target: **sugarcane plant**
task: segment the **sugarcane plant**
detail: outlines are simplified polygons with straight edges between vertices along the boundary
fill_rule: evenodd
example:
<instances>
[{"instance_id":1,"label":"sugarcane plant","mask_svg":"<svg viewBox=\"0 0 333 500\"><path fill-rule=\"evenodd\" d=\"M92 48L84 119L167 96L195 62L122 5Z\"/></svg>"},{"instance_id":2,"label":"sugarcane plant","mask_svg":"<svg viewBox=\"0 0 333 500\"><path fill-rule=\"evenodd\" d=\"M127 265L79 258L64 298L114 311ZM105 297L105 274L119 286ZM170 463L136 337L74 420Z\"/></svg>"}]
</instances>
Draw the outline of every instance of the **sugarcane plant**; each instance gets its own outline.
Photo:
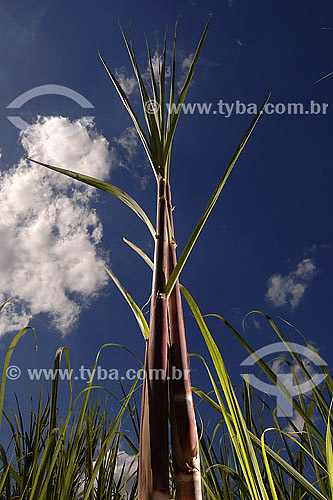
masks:
<instances>
[{"instance_id":1,"label":"sugarcane plant","mask_svg":"<svg viewBox=\"0 0 333 500\"><path fill-rule=\"evenodd\" d=\"M99 57L131 118L142 143L155 177L157 185L156 228L150 221L146 213L132 197L114 185L76 172L46 164L36 159L29 160L114 195L132 209L146 224L155 242L154 261L133 243L123 238L146 262L153 270L149 326L140 308L110 269L106 270L129 304L136 318L146 343L145 361L144 365L145 375L142 392L139 455L138 500L170 499L169 482L169 451L168 430L170 421L173 468L176 496L177 500L202 500L198 435L189 374L179 277L189 255L233 168L260 116L268 98L262 106L242 138L182 253L177 261L170 182L171 150L178 119L205 40L210 20L210 16L195 52L185 80L177 96L176 63L176 44L177 22L174 31L170 81L167 76L167 33L161 51L157 48L156 57L152 55L148 42L146 43L149 69L149 84L139 69L131 38L121 31L134 71L140 92L145 127L141 122L126 93L100 53ZM174 372L182 376L173 377Z\"/></svg>"}]
</instances>

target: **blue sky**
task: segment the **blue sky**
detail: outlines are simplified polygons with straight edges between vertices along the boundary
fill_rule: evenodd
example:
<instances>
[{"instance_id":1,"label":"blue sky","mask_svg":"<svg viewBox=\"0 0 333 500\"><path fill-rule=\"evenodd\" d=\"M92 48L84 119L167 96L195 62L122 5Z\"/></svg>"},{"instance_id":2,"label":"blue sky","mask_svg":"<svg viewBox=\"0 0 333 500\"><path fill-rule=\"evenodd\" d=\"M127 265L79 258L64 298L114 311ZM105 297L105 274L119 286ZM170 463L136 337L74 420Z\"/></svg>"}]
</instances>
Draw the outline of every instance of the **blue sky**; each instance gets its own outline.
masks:
<instances>
[{"instance_id":1,"label":"blue sky","mask_svg":"<svg viewBox=\"0 0 333 500\"><path fill-rule=\"evenodd\" d=\"M176 20L180 19L178 33L179 79L193 53L210 12L214 14L187 102L212 103L216 111L218 101L261 105L270 90L272 104L300 103L309 111L311 101L326 105L326 114L264 114L239 161L180 278L197 301L203 313L220 313L240 330L243 316L256 308L289 321L316 345L328 363L333 346L331 331L332 281L331 166L332 78L314 83L332 70L331 54L333 31L322 29L333 24L333 8L330 1L312 2L295 1L282 6L279 2L232 0L181 0L166 2L136 1L63 2L14 2L0 5L0 43L1 178L0 182L1 226L0 273L2 298L19 297L0 322L0 352L2 359L14 334L7 325L29 321L37 330L39 350L34 353L32 335L24 336L11 359L23 371L20 380L8 383L7 395L10 402L14 391L25 400L27 393L37 394L39 383L29 381L26 368L51 367L56 348L63 344L69 347L73 368L90 367L100 346L106 342L121 343L143 359L144 343L126 302L100 269L101 260L107 259L113 270L141 306L148 300L151 281L150 269L121 241L124 235L153 255L150 234L128 209L106 194L96 195L48 174L37 167L25 166L21 159L27 151L37 159L104 178L129 192L155 220L155 183L140 144L132 138L131 122L98 58L98 51L131 89L133 75L117 21L126 29L129 23L142 71L146 69L145 32L153 48L163 37L167 24L171 34ZM177 242L181 251L251 119L252 115L232 113L229 118L218 113L201 114L181 115L174 144L171 174ZM240 363L246 354L223 326L213 319L208 320L235 384L241 384ZM30 89L50 84L68 87L92 102L94 109L85 110L67 97L52 95L36 97L17 109L7 110L8 103ZM260 318L247 320L247 339L258 348L276 341L274 334ZM207 353L191 312L184 307L189 352ZM101 365L107 368L139 367L129 356L114 347L102 355ZM66 125L84 115L95 115L94 127L81 128L76 138L62 137ZM8 115L19 116L32 126L20 137L18 129L7 119ZM199 361L193 361L193 384L199 386L204 372ZM283 329L290 340L301 342L292 328ZM131 97L136 105L140 102L134 87ZM37 123L37 116L49 116Z\"/></svg>"}]
</instances>

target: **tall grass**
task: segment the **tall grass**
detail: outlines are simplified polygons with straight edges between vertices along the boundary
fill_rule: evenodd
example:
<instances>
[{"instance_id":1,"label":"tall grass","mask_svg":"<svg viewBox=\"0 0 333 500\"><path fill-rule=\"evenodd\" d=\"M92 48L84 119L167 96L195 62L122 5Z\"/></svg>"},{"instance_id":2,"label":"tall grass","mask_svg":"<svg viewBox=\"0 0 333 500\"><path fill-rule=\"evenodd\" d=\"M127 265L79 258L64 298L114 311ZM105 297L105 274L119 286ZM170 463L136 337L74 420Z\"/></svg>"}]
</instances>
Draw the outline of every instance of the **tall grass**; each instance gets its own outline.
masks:
<instances>
[{"instance_id":1,"label":"tall grass","mask_svg":"<svg viewBox=\"0 0 333 500\"><path fill-rule=\"evenodd\" d=\"M199 442L202 478L202 497L208 500L266 498L270 499L295 500L305 499L332 500L332 424L331 403L333 395L333 380L325 366L320 367L326 379L320 388L294 402L294 417L285 417L283 427L276 415L276 405L244 381L243 388L238 392L231 383L220 352L198 307L188 292L181 288L203 334L213 362L215 374L209 368L210 362L197 354L211 379L212 391L204 392L198 388L193 388L196 395L217 418L213 429L203 424ZM93 386L93 373L87 389L74 398L70 387L70 399L68 412L61 416L58 409L58 392L62 390L57 376L53 381L50 396L45 397L42 391L35 407L32 401L28 422L23 418L19 403L15 409L3 409L3 425L7 426L10 435L9 442L0 444L0 498L4 500L15 499L131 499L137 499L139 435L140 418L136 402L137 380L128 393L116 399L108 391ZM241 335L221 316L215 315L243 345L249 353L254 351ZM53 367L56 374L63 354L66 359L66 367L70 367L68 352L63 347L57 351ZM125 440L132 454L131 463L118 466ZM169 456L169 475L171 498L175 498L176 474ZM118 414L112 420L109 415L110 399L119 407ZM309 376L303 362L300 358L294 365L304 377ZM270 375L270 366L260 359L261 367L274 383L274 374ZM288 343L275 322L267 317L275 331ZM304 418L303 426L296 428L297 414ZM5 384L0 393L0 401L3 405ZM13 340L18 343L22 331ZM269 445L265 443L265 435L269 441Z\"/></svg>"},{"instance_id":2,"label":"tall grass","mask_svg":"<svg viewBox=\"0 0 333 500\"><path fill-rule=\"evenodd\" d=\"M176 96L176 28L174 33L170 83L166 79L167 41L165 37L162 53L157 52L158 67L156 72L148 42L146 47L151 80L148 85L140 72L132 42L122 32L140 91L144 126L140 121L128 97L101 55L101 61L132 120L143 145L156 179L157 188L155 228L140 205L122 189L89 176L43 163L36 159L31 161L112 194L133 210L149 229L155 243L154 262L132 242L127 242L153 270L149 326L136 302L110 268L106 270L127 301L137 321L146 342L140 418L134 396L138 379L124 397L116 418L110 420L106 407L99 402L93 382L100 350L87 388L74 399L70 380L70 400L68 412L62 419L57 408L59 384L58 376L53 380L50 396L43 405L41 392L37 410L32 410L28 431L24 426L19 407L10 416L6 410L2 411L12 436L8 449L0 448L2 464L0 486L2 498L38 499L47 500L135 498L142 500L160 500L174 497L178 500L222 499L266 500L315 498L319 500L333 499L331 417L332 381L326 369L322 367L326 377L323 387L313 386L312 394L296 401L264 361L255 357L257 364L291 403L304 422L304 428L299 432L292 419L287 419L295 434L282 430L273 408L245 381L242 393L238 395L230 380L220 351L196 303L190 294L179 282L180 274L244 147L259 119L268 97L248 127L181 254L177 259L170 181L171 149L178 120L207 32L208 22L201 37L181 91ZM212 384L212 393L208 394L199 389L193 391L218 414L219 422L211 435L205 427L199 437L189 375L181 293L190 307L209 350L215 373L211 371L209 361L199 356ZM133 451L139 462L132 488L128 489L131 470L117 470L117 458L122 437ZM281 331L272 319L264 315L279 338L289 349L293 362L307 381L312 379L301 358L293 352ZM6 371L12 351L26 329L15 337L5 361L0 398L0 411L3 407ZM254 351L241 335L221 316L215 314L253 357ZM134 442L122 431L121 423L125 416L131 420L138 442ZM54 367L56 374L63 355L69 369L70 363L66 347L56 352ZM181 371L182 379L174 380L170 375L176 369ZM265 439L271 432L276 440L268 445ZM265 429L266 413L272 421L271 427ZM320 424L314 423L313 414L319 414ZM171 433L171 448L168 437L169 421ZM157 371L161 377L150 376ZM169 106L166 113L167 93Z\"/></svg>"},{"instance_id":3,"label":"tall grass","mask_svg":"<svg viewBox=\"0 0 333 500\"><path fill-rule=\"evenodd\" d=\"M52 382L50 395L45 396L41 386L39 399L35 408L32 400L28 422L23 416L18 401L16 409L3 409L2 413L10 434L9 444L0 444L1 467L0 498L5 499L53 500L80 499L90 500L97 497L101 499L126 498L135 498L136 484L136 464L130 469L125 467L120 472L117 463L120 453L120 444L122 437L121 423L124 418L130 419L136 440L132 441L127 434L126 441L136 456L139 419L134 397L134 392L139 380L136 380L127 395L118 400L118 414L112 419L109 414L109 400L114 398L106 388L102 393L101 388L92 385L99 355L104 345L98 354L87 387L74 398L72 392L71 379L69 379L69 406L66 415L60 415L58 407L59 379L59 369L62 356L65 356L68 373L71 373L69 355L66 348L59 348L55 356L53 368L54 378ZM21 330L15 337L11 347L19 341L25 330ZM3 406L5 388L3 383L0 395L0 402ZM128 491L127 484L134 477L132 491ZM3 379L5 381L7 362L3 370Z\"/></svg>"}]
</instances>

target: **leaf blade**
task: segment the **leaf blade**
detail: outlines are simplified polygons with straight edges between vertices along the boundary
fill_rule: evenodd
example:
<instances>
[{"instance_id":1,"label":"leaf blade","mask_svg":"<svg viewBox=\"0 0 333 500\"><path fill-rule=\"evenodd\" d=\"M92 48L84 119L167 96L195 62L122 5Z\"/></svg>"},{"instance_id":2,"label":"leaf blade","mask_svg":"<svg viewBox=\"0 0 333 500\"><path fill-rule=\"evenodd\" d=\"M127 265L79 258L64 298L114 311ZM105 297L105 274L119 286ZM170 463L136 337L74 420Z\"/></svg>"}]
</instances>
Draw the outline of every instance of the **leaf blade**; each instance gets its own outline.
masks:
<instances>
[{"instance_id":1,"label":"leaf blade","mask_svg":"<svg viewBox=\"0 0 333 500\"><path fill-rule=\"evenodd\" d=\"M175 268L171 274L165 288L165 292L168 299L176 282L197 239L214 206L236 162L242 151L254 128L259 119L262 112L270 96L270 93L261 107L255 118L254 118L239 144L226 169L219 183L209 201L204 212L195 228L182 253Z\"/></svg>"},{"instance_id":2,"label":"leaf blade","mask_svg":"<svg viewBox=\"0 0 333 500\"><path fill-rule=\"evenodd\" d=\"M146 341L149 337L149 328L147 323L141 310L114 274L107 266L104 266L105 269L122 294L129 305L137 321L141 331Z\"/></svg>"},{"instance_id":3,"label":"leaf blade","mask_svg":"<svg viewBox=\"0 0 333 500\"><path fill-rule=\"evenodd\" d=\"M93 177L73 171L54 166L35 160L31 158L26 158L30 161L67 176L86 184L109 193L116 197L134 211L139 218L146 224L154 239L155 237L155 230L147 215L138 203L129 195L121 189L111 184Z\"/></svg>"}]
</instances>

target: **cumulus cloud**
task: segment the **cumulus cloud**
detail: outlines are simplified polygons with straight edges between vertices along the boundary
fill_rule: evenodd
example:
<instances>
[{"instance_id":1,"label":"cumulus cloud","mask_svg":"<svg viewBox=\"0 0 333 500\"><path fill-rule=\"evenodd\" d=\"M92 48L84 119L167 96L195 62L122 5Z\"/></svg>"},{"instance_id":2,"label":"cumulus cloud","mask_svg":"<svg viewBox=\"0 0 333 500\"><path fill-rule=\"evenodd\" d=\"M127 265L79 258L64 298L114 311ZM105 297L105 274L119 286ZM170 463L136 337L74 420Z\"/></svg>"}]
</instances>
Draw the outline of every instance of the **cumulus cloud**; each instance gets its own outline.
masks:
<instances>
[{"instance_id":1,"label":"cumulus cloud","mask_svg":"<svg viewBox=\"0 0 333 500\"><path fill-rule=\"evenodd\" d=\"M194 53L186 55L180 51L178 54L177 64L178 68L177 75L177 80L176 84L179 92L183 85L193 59ZM119 69L115 68L115 75L120 85L127 95L135 94L139 89L135 76L127 76L126 69L123 67ZM158 81L160 68L158 52L156 51L151 56L153 71L156 81ZM145 83L150 87L151 80L150 65L148 60L146 68L142 73L142 77ZM166 63L165 70L165 76L167 80L171 75L171 68L170 64ZM168 61L172 57L172 53L167 49L166 58Z\"/></svg>"},{"instance_id":2,"label":"cumulus cloud","mask_svg":"<svg viewBox=\"0 0 333 500\"><path fill-rule=\"evenodd\" d=\"M114 479L116 482L120 479L122 472L124 477L128 476L126 477L130 478L133 474L136 470L138 465L138 461L135 455L131 455L124 451L120 451L117 457L116 465L114 475ZM126 485L126 490L129 495L132 488L134 482L134 478L131 478Z\"/></svg>"},{"instance_id":3,"label":"cumulus cloud","mask_svg":"<svg viewBox=\"0 0 333 500\"><path fill-rule=\"evenodd\" d=\"M0 222L0 281L1 285L0 296L1 302L10 297L17 297L0 312L0 335L24 327L32 317L41 313L46 313L57 330L63 334L68 333L75 325L82 309L92 298L96 297L107 281L98 248L103 232L102 224L92 205L97 192L93 188L74 182L59 174L21 159L17 165L11 168L0 177L0 209L2 216ZM91 124L76 122L72 124L66 117L41 118L20 134L21 142L28 156L41 161L84 173L103 179L108 178L113 160L113 152L106 139L95 132Z\"/></svg>"},{"instance_id":4,"label":"cumulus cloud","mask_svg":"<svg viewBox=\"0 0 333 500\"><path fill-rule=\"evenodd\" d=\"M122 147L127 154L129 159L130 159L137 153L138 147L138 135L134 126L127 128L120 137L114 137L113 140L114 142Z\"/></svg>"},{"instance_id":5,"label":"cumulus cloud","mask_svg":"<svg viewBox=\"0 0 333 500\"><path fill-rule=\"evenodd\" d=\"M177 87L178 91L180 91L184 83L189 70L195 53L191 53L186 56L184 54L181 58L179 74L177 83Z\"/></svg>"},{"instance_id":6,"label":"cumulus cloud","mask_svg":"<svg viewBox=\"0 0 333 500\"><path fill-rule=\"evenodd\" d=\"M135 77L129 77L127 76L124 68L120 68L122 69L115 69L115 75L120 85L127 95L131 95L132 94L138 90L137 83L137 81Z\"/></svg>"},{"instance_id":7,"label":"cumulus cloud","mask_svg":"<svg viewBox=\"0 0 333 500\"><path fill-rule=\"evenodd\" d=\"M236 44L240 46L240 47L244 46L244 44L240 39L236 38L234 40Z\"/></svg>"},{"instance_id":8,"label":"cumulus cloud","mask_svg":"<svg viewBox=\"0 0 333 500\"><path fill-rule=\"evenodd\" d=\"M155 78L158 81L160 69L159 58L161 61L162 60L162 56L160 54L160 59L156 50L155 52L152 56L152 65ZM168 79L171 75L171 69L170 65L166 64L165 71L165 75ZM149 63L144 74L144 78L149 79L150 77L150 68Z\"/></svg>"},{"instance_id":9,"label":"cumulus cloud","mask_svg":"<svg viewBox=\"0 0 333 500\"><path fill-rule=\"evenodd\" d=\"M113 477L113 481L117 484L122 478L122 487L126 480L126 485L125 490L127 495L129 496L133 487L135 476L136 471L138 466L138 460L135 455L131 455L124 451L120 450L118 454L117 454ZM107 460L111 459L110 458L111 451L107 451L106 456ZM98 482L96 478L94 485L97 489ZM84 488L84 480L82 486L79 492L82 492ZM97 460L93 460L93 465L95 466Z\"/></svg>"},{"instance_id":10,"label":"cumulus cloud","mask_svg":"<svg viewBox=\"0 0 333 500\"><path fill-rule=\"evenodd\" d=\"M187 73L190 68L194 55L194 53L190 53L189 55L183 58L181 64L181 68L184 73Z\"/></svg>"},{"instance_id":11,"label":"cumulus cloud","mask_svg":"<svg viewBox=\"0 0 333 500\"><path fill-rule=\"evenodd\" d=\"M151 177L150 165L147 163L138 164L136 161L134 164L133 159L138 153L139 139L135 127L128 127L118 138L113 136L113 143L119 146L119 155L118 164L129 171L139 182L142 190L146 188Z\"/></svg>"},{"instance_id":12,"label":"cumulus cloud","mask_svg":"<svg viewBox=\"0 0 333 500\"><path fill-rule=\"evenodd\" d=\"M314 243L312 246L305 249L304 254L305 256L314 254L321 250L326 250L330 249L330 246L327 244L322 244Z\"/></svg>"},{"instance_id":13,"label":"cumulus cloud","mask_svg":"<svg viewBox=\"0 0 333 500\"><path fill-rule=\"evenodd\" d=\"M176 69L178 81L177 79L177 86L178 90L180 90L184 82L190 68L194 56L193 52L186 55L180 51L178 54L177 62L178 64L178 73ZM156 79L158 79L159 71L158 52L157 54L157 50L152 57L152 63L154 74ZM165 75L168 79L171 75L171 65L166 64L165 71ZM144 78L148 80L150 79L150 70L148 66L144 74ZM172 53L167 50L167 59L172 57Z\"/></svg>"},{"instance_id":14,"label":"cumulus cloud","mask_svg":"<svg viewBox=\"0 0 333 500\"><path fill-rule=\"evenodd\" d=\"M297 266L296 270L284 276L280 274L274 274L268 279L267 286L266 299L278 307L289 305L293 311L303 298L305 291L316 271L316 267L312 259L308 258L304 258Z\"/></svg>"}]
</instances>

